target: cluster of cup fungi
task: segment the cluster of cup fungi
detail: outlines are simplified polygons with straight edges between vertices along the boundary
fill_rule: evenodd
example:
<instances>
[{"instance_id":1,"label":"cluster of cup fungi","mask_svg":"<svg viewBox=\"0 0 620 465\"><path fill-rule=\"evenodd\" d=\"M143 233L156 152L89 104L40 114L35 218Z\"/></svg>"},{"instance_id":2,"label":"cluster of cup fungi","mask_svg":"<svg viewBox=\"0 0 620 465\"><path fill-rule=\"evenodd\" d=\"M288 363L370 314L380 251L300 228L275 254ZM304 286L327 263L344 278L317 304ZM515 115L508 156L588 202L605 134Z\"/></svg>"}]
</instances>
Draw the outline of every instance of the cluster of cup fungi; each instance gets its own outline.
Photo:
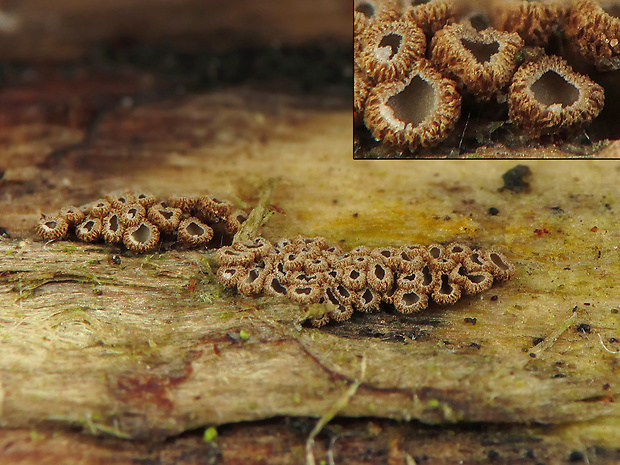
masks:
<instances>
[{"instance_id":1,"label":"cluster of cup fungi","mask_svg":"<svg viewBox=\"0 0 620 465\"><path fill-rule=\"evenodd\" d=\"M174 196L163 200L148 194L121 194L111 195L80 207L68 206L61 208L56 215L43 215L37 227L37 232L46 241L60 240L69 237L90 243L103 241L112 245L123 245L129 250L139 253L149 252L157 248L164 239L188 248L207 246L215 247L231 244L234 235L240 228L246 217L244 212L233 209L232 203L209 196L194 197L182 196Z\"/></svg>"},{"instance_id":2,"label":"cluster of cup fungi","mask_svg":"<svg viewBox=\"0 0 620 465\"><path fill-rule=\"evenodd\" d=\"M605 98L604 88L587 75L577 72L571 64L602 73L620 70L620 4L611 0L579 0L562 2L551 0L490 0L485 10L473 10L459 0L354 0L355 62L354 123L356 127L356 139L367 130L376 141L396 152L413 152L436 145L451 136L458 122L466 117L462 107L468 106L467 115L475 107L481 115L492 105L501 108L501 117L512 124L520 138L528 140L554 140L578 136L603 109Z\"/></svg>"},{"instance_id":3,"label":"cluster of cup fungi","mask_svg":"<svg viewBox=\"0 0 620 465\"><path fill-rule=\"evenodd\" d=\"M446 246L435 244L429 246L413 245L370 249L362 246L345 253L336 246L329 245L323 237L312 238L298 237L291 240L284 239L272 244L261 236L253 240L218 249L216 258L220 266L217 273L218 278L225 287L236 287L239 292L248 296L264 293L268 295L286 297L299 304L325 304L328 310L321 316L311 319L314 326L323 326L331 320L342 321L349 319L355 310L369 312L377 310L382 301L393 305L398 311L406 314L426 309L430 299L440 305L455 304L462 296L478 294L489 289L493 283L510 279L514 273L514 266L499 252L492 250L473 250L465 245L453 243Z\"/></svg>"}]
</instances>

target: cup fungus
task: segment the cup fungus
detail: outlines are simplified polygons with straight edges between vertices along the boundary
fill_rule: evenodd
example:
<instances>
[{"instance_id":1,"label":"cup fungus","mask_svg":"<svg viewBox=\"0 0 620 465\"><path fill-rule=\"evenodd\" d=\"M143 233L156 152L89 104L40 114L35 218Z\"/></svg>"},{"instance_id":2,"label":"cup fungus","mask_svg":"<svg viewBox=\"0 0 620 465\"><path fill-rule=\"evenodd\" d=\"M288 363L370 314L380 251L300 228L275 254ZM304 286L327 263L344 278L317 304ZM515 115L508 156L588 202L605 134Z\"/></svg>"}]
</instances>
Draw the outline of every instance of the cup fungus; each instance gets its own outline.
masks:
<instances>
[{"instance_id":1,"label":"cup fungus","mask_svg":"<svg viewBox=\"0 0 620 465\"><path fill-rule=\"evenodd\" d=\"M385 82L403 79L418 59L424 56L426 45L426 38L422 30L413 24L403 21L392 21L388 22L378 22L367 27L361 37L362 49L357 58L357 62L369 78L376 82Z\"/></svg>"},{"instance_id":2,"label":"cup fungus","mask_svg":"<svg viewBox=\"0 0 620 465\"><path fill-rule=\"evenodd\" d=\"M156 226L144 218L140 223L134 226L127 227L123 236L123 242L128 249L140 253L148 252L156 248L160 237L160 233Z\"/></svg>"},{"instance_id":3,"label":"cup fungus","mask_svg":"<svg viewBox=\"0 0 620 465\"><path fill-rule=\"evenodd\" d=\"M602 110L604 103L604 89L584 75L577 73L560 57L546 55L538 60L522 65L515 74L508 95L510 120L532 137L540 137L545 135L573 133L588 125Z\"/></svg>"},{"instance_id":4,"label":"cup fungus","mask_svg":"<svg viewBox=\"0 0 620 465\"><path fill-rule=\"evenodd\" d=\"M454 2L447 0L405 0L405 6L404 15L407 19L420 27L426 34L431 35L441 29L448 24L452 23L455 19L455 7Z\"/></svg>"},{"instance_id":5,"label":"cup fungus","mask_svg":"<svg viewBox=\"0 0 620 465\"><path fill-rule=\"evenodd\" d=\"M166 207L161 204L156 204L149 208L147 217L149 221L156 225L163 233L171 233L177 229L180 223L182 213L181 209L172 207Z\"/></svg>"},{"instance_id":6,"label":"cup fungus","mask_svg":"<svg viewBox=\"0 0 620 465\"><path fill-rule=\"evenodd\" d=\"M212 242L220 244L231 244L234 235L246 219L245 213L240 210L233 211L231 203L211 197L184 197L176 196L163 200L149 194L128 194L110 196L80 207L71 206L63 207L56 216L43 217L37 228L37 232L44 240L61 239L73 232L79 239L88 242L94 242L102 238L109 244L123 244L132 251L140 252L155 249L163 233L165 242L174 241L184 247L196 247ZM254 247L260 247L263 251L267 245L263 240L254 241ZM257 255L255 250L248 254L247 263L256 259ZM189 213L195 211L198 215L208 210L204 217L192 217ZM185 208L185 214L181 209L169 206L175 204Z\"/></svg>"},{"instance_id":7,"label":"cup fungus","mask_svg":"<svg viewBox=\"0 0 620 465\"><path fill-rule=\"evenodd\" d=\"M135 195L135 200L147 210L157 202L157 198L154 195L150 194L142 193L138 193L140 194Z\"/></svg>"},{"instance_id":8,"label":"cup fungus","mask_svg":"<svg viewBox=\"0 0 620 465\"><path fill-rule=\"evenodd\" d=\"M439 278L432 295L433 300L440 305L454 304L461 298L461 290L460 286L452 281L448 272L443 272L439 274Z\"/></svg>"},{"instance_id":9,"label":"cup fungus","mask_svg":"<svg viewBox=\"0 0 620 465\"><path fill-rule=\"evenodd\" d=\"M299 304L312 304L323 303L327 305L326 314L311 320L315 326L322 326L330 320L343 321L350 317L354 309L364 312L375 311L382 302L393 304L399 312L408 313L422 310L428 306L429 298L442 305L453 304L463 295L473 295L488 289L494 281L508 280L514 273L514 267L497 251L473 251L465 245L451 242L447 247L437 244L426 247L418 245L376 249L361 247L345 253L328 245L323 238L299 238L282 240L273 245L261 238L220 249L215 256L221 266L217 274L222 284L227 287L236 287L241 294L252 295L262 292L272 296L288 298Z\"/></svg>"},{"instance_id":10,"label":"cup fungus","mask_svg":"<svg viewBox=\"0 0 620 465\"><path fill-rule=\"evenodd\" d=\"M201 246L207 244L213 237L213 229L194 217L190 217L181 221L178 227L177 237L181 244L190 247Z\"/></svg>"},{"instance_id":11,"label":"cup fungus","mask_svg":"<svg viewBox=\"0 0 620 465\"><path fill-rule=\"evenodd\" d=\"M238 279L240 275L240 269L244 269L239 267L231 266L233 267L225 266L221 266L217 272L217 277L220 282L226 287L232 287L237 285Z\"/></svg>"},{"instance_id":12,"label":"cup fungus","mask_svg":"<svg viewBox=\"0 0 620 465\"><path fill-rule=\"evenodd\" d=\"M414 289L399 288L394 294L392 298L392 302L396 309L403 314L407 314L420 311L428 307L428 295Z\"/></svg>"},{"instance_id":13,"label":"cup fungus","mask_svg":"<svg viewBox=\"0 0 620 465\"><path fill-rule=\"evenodd\" d=\"M240 230L242 223L246 221L247 217L244 212L238 210L232 212L226 216L224 220L226 233L233 236Z\"/></svg>"},{"instance_id":14,"label":"cup fungus","mask_svg":"<svg viewBox=\"0 0 620 465\"><path fill-rule=\"evenodd\" d=\"M91 217L95 217L102 218L106 216L110 211L112 207L109 201L102 199L93 203L88 212Z\"/></svg>"},{"instance_id":15,"label":"cup fungus","mask_svg":"<svg viewBox=\"0 0 620 465\"><path fill-rule=\"evenodd\" d=\"M87 216L84 221L77 226L75 230L76 236L81 240L85 242L94 242L100 239L102 231L102 223L101 218Z\"/></svg>"},{"instance_id":16,"label":"cup fungus","mask_svg":"<svg viewBox=\"0 0 620 465\"><path fill-rule=\"evenodd\" d=\"M355 156L390 158L411 156L420 149L433 146L446 139L458 128L462 136L453 135L441 150L443 155L454 156L481 146L517 140L526 143L528 138L552 137L554 141L574 138L600 112L604 102L602 90L588 78L566 70L565 66L549 67L535 78L525 77L553 58L542 57L546 53L560 53L586 71L620 71L620 7L617 0L573 0L570 8L564 0L491 0L488 8L445 0L401 0L395 1L362 0L354 2L354 110ZM596 140L605 139L610 130L602 123L593 133ZM504 122L513 122L517 131L499 131ZM614 77L594 73L598 82L612 81ZM574 50L594 66L579 62ZM406 31L421 31L426 37L427 51L419 33Z\"/></svg>"},{"instance_id":17,"label":"cup fungus","mask_svg":"<svg viewBox=\"0 0 620 465\"><path fill-rule=\"evenodd\" d=\"M133 202L125 204L121 210L120 219L123 224L128 227L134 226L140 223L144 219L146 215L146 211L144 206L137 202Z\"/></svg>"},{"instance_id":18,"label":"cup fungus","mask_svg":"<svg viewBox=\"0 0 620 465\"><path fill-rule=\"evenodd\" d=\"M123 242L123 236L125 228L118 212L110 212L104 219L102 225L102 235L105 242L109 244L117 244Z\"/></svg>"},{"instance_id":19,"label":"cup fungus","mask_svg":"<svg viewBox=\"0 0 620 465\"><path fill-rule=\"evenodd\" d=\"M173 195L168 199L167 204L172 207L180 210L186 214L192 214L195 206L197 205L197 199L189 196L183 195Z\"/></svg>"},{"instance_id":20,"label":"cup fungus","mask_svg":"<svg viewBox=\"0 0 620 465\"><path fill-rule=\"evenodd\" d=\"M602 71L620 70L620 2L607 0L599 3L593 0L579 0L574 2L570 8L565 26L566 35L570 38L573 45L581 55Z\"/></svg>"},{"instance_id":21,"label":"cup fungus","mask_svg":"<svg viewBox=\"0 0 620 465\"><path fill-rule=\"evenodd\" d=\"M67 220L61 216L44 216L37 226L37 232L44 240L49 241L58 240L64 238L68 231L69 225Z\"/></svg>"},{"instance_id":22,"label":"cup fungus","mask_svg":"<svg viewBox=\"0 0 620 465\"><path fill-rule=\"evenodd\" d=\"M508 85L517 67L517 55L524 43L517 33L501 32L491 28L479 31L461 24L452 24L439 31L434 37L431 44L431 61L447 76L457 81L464 89L478 100L483 101L488 100Z\"/></svg>"},{"instance_id":23,"label":"cup fungus","mask_svg":"<svg viewBox=\"0 0 620 465\"><path fill-rule=\"evenodd\" d=\"M232 206L229 202L220 200L215 197L205 196L200 198L196 202L196 206L201 215L205 218L214 219L218 219L225 218L232 210Z\"/></svg>"},{"instance_id":24,"label":"cup fungus","mask_svg":"<svg viewBox=\"0 0 620 465\"><path fill-rule=\"evenodd\" d=\"M354 10L355 16L361 17L358 21L363 20L367 22L372 22L377 20L386 19L390 20L398 18L399 14L398 7L398 0L354 0Z\"/></svg>"},{"instance_id":25,"label":"cup fungus","mask_svg":"<svg viewBox=\"0 0 620 465\"><path fill-rule=\"evenodd\" d=\"M444 77L425 59L419 59L409 76L400 81L379 84L371 90L366 103L364 118L365 124L375 138L400 150L408 149L412 152L419 148L436 145L451 133L460 115L461 99L454 82Z\"/></svg>"},{"instance_id":26,"label":"cup fungus","mask_svg":"<svg viewBox=\"0 0 620 465\"><path fill-rule=\"evenodd\" d=\"M357 125L362 124L363 120L364 105L369 91L370 86L366 79L364 72L355 63L354 68L354 123Z\"/></svg>"},{"instance_id":27,"label":"cup fungus","mask_svg":"<svg viewBox=\"0 0 620 465\"><path fill-rule=\"evenodd\" d=\"M125 194L116 195L112 195L107 196L107 199L111 205L111 209L121 210L126 205L130 203L135 202L135 197L131 194L127 193Z\"/></svg>"},{"instance_id":28,"label":"cup fungus","mask_svg":"<svg viewBox=\"0 0 620 465\"><path fill-rule=\"evenodd\" d=\"M495 0L492 5L492 18L494 27L499 30L518 33L528 46L546 46L551 35L557 30L558 26L564 15L564 9L558 2L523 0Z\"/></svg>"},{"instance_id":29,"label":"cup fungus","mask_svg":"<svg viewBox=\"0 0 620 465\"><path fill-rule=\"evenodd\" d=\"M86 215L77 207L72 205L61 208L59 212L59 216L63 218L67 221L69 227L73 227L83 221Z\"/></svg>"}]
</instances>

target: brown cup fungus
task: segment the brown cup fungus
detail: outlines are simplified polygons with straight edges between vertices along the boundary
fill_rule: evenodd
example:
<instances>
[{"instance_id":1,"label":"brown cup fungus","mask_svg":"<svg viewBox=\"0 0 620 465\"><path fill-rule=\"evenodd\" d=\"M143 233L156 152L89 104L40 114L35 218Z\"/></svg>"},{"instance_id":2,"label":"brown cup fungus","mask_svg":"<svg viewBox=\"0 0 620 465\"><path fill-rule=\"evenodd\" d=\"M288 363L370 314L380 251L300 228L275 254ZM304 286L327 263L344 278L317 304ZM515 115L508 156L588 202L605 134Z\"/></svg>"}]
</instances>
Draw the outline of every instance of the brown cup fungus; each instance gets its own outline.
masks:
<instances>
[{"instance_id":1,"label":"brown cup fungus","mask_svg":"<svg viewBox=\"0 0 620 465\"><path fill-rule=\"evenodd\" d=\"M81 240L85 242L94 242L100 239L102 231L102 222L101 218L95 217L86 217L84 221L77 226L75 230L76 236Z\"/></svg>"},{"instance_id":2,"label":"brown cup fungus","mask_svg":"<svg viewBox=\"0 0 620 465\"><path fill-rule=\"evenodd\" d=\"M369 78L375 82L383 82L403 79L409 72L417 60L424 56L426 45L426 38L422 30L413 24L403 21L390 21L388 22L378 22L367 27L361 38L362 49L357 58L357 62Z\"/></svg>"},{"instance_id":3,"label":"brown cup fungus","mask_svg":"<svg viewBox=\"0 0 620 465\"><path fill-rule=\"evenodd\" d=\"M228 214L224 220L226 233L233 236L240 230L242 223L247 220L247 215L243 212L238 210L232 212Z\"/></svg>"},{"instance_id":4,"label":"brown cup fungus","mask_svg":"<svg viewBox=\"0 0 620 465\"><path fill-rule=\"evenodd\" d=\"M494 27L499 30L518 33L528 46L546 46L551 35L557 30L558 26L564 15L564 9L558 2L522 0L495 0L492 5L492 18Z\"/></svg>"},{"instance_id":5,"label":"brown cup fungus","mask_svg":"<svg viewBox=\"0 0 620 465\"><path fill-rule=\"evenodd\" d=\"M37 226L37 232L44 240L49 241L58 240L64 238L68 231L69 225L66 219L61 216L48 216L42 218Z\"/></svg>"},{"instance_id":6,"label":"brown cup fungus","mask_svg":"<svg viewBox=\"0 0 620 465\"><path fill-rule=\"evenodd\" d=\"M146 215L146 211L144 207L140 204L136 202L132 202L125 205L121 210L120 218L122 223L127 227L134 226L138 224L144 219Z\"/></svg>"},{"instance_id":7,"label":"brown cup fungus","mask_svg":"<svg viewBox=\"0 0 620 465\"><path fill-rule=\"evenodd\" d=\"M400 150L408 149L414 151L419 148L436 145L450 134L460 116L461 98L454 82L444 77L430 65L427 60L422 59L417 62L409 76L400 81L379 84L371 91L366 102L364 121L374 137Z\"/></svg>"},{"instance_id":8,"label":"brown cup fungus","mask_svg":"<svg viewBox=\"0 0 620 465\"><path fill-rule=\"evenodd\" d=\"M455 18L455 7L454 2L447 0L404 0L405 7L403 15L408 20L417 25L428 35L432 35L445 26L453 22Z\"/></svg>"},{"instance_id":9,"label":"brown cup fungus","mask_svg":"<svg viewBox=\"0 0 620 465\"><path fill-rule=\"evenodd\" d=\"M218 219L225 218L232 210L232 206L229 202L220 200L214 197L205 196L200 198L196 202L196 207L200 215L205 218L212 219Z\"/></svg>"},{"instance_id":10,"label":"brown cup fungus","mask_svg":"<svg viewBox=\"0 0 620 465\"><path fill-rule=\"evenodd\" d=\"M160 233L156 226L144 219L137 225L126 228L123 237L123 243L128 249L139 253L147 252L155 249L159 241Z\"/></svg>"},{"instance_id":11,"label":"brown cup fungus","mask_svg":"<svg viewBox=\"0 0 620 465\"><path fill-rule=\"evenodd\" d=\"M89 215L92 217L104 218L110 211L112 207L108 200L101 199L93 203L89 210Z\"/></svg>"},{"instance_id":12,"label":"brown cup fungus","mask_svg":"<svg viewBox=\"0 0 620 465\"><path fill-rule=\"evenodd\" d=\"M127 193L125 194L115 195L111 195L107 196L107 199L110 203L111 209L115 209L120 210L128 204L135 202L135 197L131 194Z\"/></svg>"},{"instance_id":13,"label":"brown cup fungus","mask_svg":"<svg viewBox=\"0 0 620 465\"><path fill-rule=\"evenodd\" d=\"M620 2L607 0L599 3L593 0L578 0L573 3L569 10L565 26L566 35L570 38L573 45L582 56L601 70L605 71L620 70Z\"/></svg>"},{"instance_id":14,"label":"brown cup fungus","mask_svg":"<svg viewBox=\"0 0 620 465\"><path fill-rule=\"evenodd\" d=\"M190 217L182 221L179 225L177 235L179 242L184 245L190 247L202 246L208 243L213 238L213 229L194 217Z\"/></svg>"},{"instance_id":15,"label":"brown cup fungus","mask_svg":"<svg viewBox=\"0 0 620 465\"><path fill-rule=\"evenodd\" d=\"M162 233L164 242L175 241L183 247L198 247L208 243L215 238L213 242L220 246L231 243L235 234L247 218L244 212L240 210L233 211L231 203L211 197L184 197L176 196L166 199L160 199L148 194L125 194L112 196L80 207L70 206L62 208L57 216L44 216L37 228L37 233L45 240L61 239L73 233L82 241L93 242L103 239L108 244L124 244L127 248L137 252L152 250L158 246ZM185 213L179 208L167 206L172 203L185 208ZM256 253L252 253L248 261L254 260ZM258 247L262 244L259 239L254 246ZM195 211L198 217L190 216Z\"/></svg>"},{"instance_id":16,"label":"brown cup fungus","mask_svg":"<svg viewBox=\"0 0 620 465\"><path fill-rule=\"evenodd\" d=\"M370 23L379 20L391 20L396 19L400 16L399 7L399 0L354 0L354 7L355 21Z\"/></svg>"},{"instance_id":17,"label":"brown cup fungus","mask_svg":"<svg viewBox=\"0 0 620 465\"><path fill-rule=\"evenodd\" d=\"M117 244L123 242L123 236L125 228L118 212L112 212L103 219L102 228L102 235L105 242L109 244Z\"/></svg>"},{"instance_id":18,"label":"brown cup fungus","mask_svg":"<svg viewBox=\"0 0 620 465\"><path fill-rule=\"evenodd\" d=\"M367 80L363 71L356 65L354 65L354 124L362 124L363 122L364 105L369 91L370 85Z\"/></svg>"},{"instance_id":19,"label":"brown cup fungus","mask_svg":"<svg viewBox=\"0 0 620 465\"><path fill-rule=\"evenodd\" d=\"M322 326L331 320L343 321L351 317L354 310L369 312L378 309L381 302L392 303L400 313L410 313L426 309L430 299L441 305L453 304L463 295L473 295L488 289L493 282L509 279L514 273L514 267L497 251L473 251L463 244L453 243L446 247L436 244L426 247L418 245L376 249L361 247L346 253L329 246L323 238L300 238L280 241L274 246L262 238L219 249L215 257L220 265L217 275L224 286L237 288L241 294L254 295L262 292L275 297L286 297L300 304L325 304L325 314L311 320L315 326Z\"/></svg>"},{"instance_id":20,"label":"brown cup fungus","mask_svg":"<svg viewBox=\"0 0 620 465\"><path fill-rule=\"evenodd\" d=\"M491 28L479 31L461 24L452 24L439 31L433 38L431 46L431 60L442 73L458 82L464 89L478 100L483 101L488 100L508 85L517 67L517 56L523 45L522 39L515 33L501 32Z\"/></svg>"},{"instance_id":21,"label":"brown cup fungus","mask_svg":"<svg viewBox=\"0 0 620 465\"><path fill-rule=\"evenodd\" d=\"M59 216L63 217L67 222L69 226L74 226L80 223L84 220L85 214L77 207L72 205L61 208L59 212Z\"/></svg>"},{"instance_id":22,"label":"brown cup fungus","mask_svg":"<svg viewBox=\"0 0 620 465\"><path fill-rule=\"evenodd\" d=\"M562 59L556 56L544 56L537 61L526 63L517 70L511 84L508 99L510 120L533 138L558 133L564 134L576 132L590 123L602 110L604 103L604 89L584 75L577 73Z\"/></svg>"},{"instance_id":23,"label":"brown cup fungus","mask_svg":"<svg viewBox=\"0 0 620 465\"><path fill-rule=\"evenodd\" d=\"M456 156L496 144L518 142L526 145L528 138L552 137L555 142L570 139L579 146L585 143L580 130L598 115L604 102L600 88L586 77L556 69L534 78L532 91L526 98L518 92L526 87L524 75L540 66L531 64L560 58L546 58L544 54L560 54L581 72L588 72L608 90L608 101L613 100L614 86L613 72L620 72L620 3L616 0L493 0L486 5L448 0L400 0L387 3L370 0L354 2L354 125L356 158L401 158L451 137L439 150L443 156ZM615 139L616 129L613 119L602 121L591 131L592 141ZM447 80L440 82L431 76L434 67ZM418 156L433 156L430 150ZM516 131L506 122L515 124Z\"/></svg>"},{"instance_id":24,"label":"brown cup fungus","mask_svg":"<svg viewBox=\"0 0 620 465\"><path fill-rule=\"evenodd\" d=\"M157 202L157 198L153 195L151 194L142 193L135 195L135 200L147 210Z\"/></svg>"}]
</instances>

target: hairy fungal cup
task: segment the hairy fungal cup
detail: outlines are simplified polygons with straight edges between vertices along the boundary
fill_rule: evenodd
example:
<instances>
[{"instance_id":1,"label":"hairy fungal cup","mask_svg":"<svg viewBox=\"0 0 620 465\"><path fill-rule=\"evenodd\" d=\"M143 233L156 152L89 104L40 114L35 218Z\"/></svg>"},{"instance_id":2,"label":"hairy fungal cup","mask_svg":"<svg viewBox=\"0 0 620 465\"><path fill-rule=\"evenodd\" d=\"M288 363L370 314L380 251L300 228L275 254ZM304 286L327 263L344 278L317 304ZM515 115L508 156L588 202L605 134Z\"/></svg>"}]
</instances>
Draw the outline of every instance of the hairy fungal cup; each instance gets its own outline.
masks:
<instances>
[{"instance_id":1,"label":"hairy fungal cup","mask_svg":"<svg viewBox=\"0 0 620 465\"><path fill-rule=\"evenodd\" d=\"M445 247L439 244L428 246L412 245L395 248L372 249L363 247L345 253L335 246L330 246L323 237L309 238L300 236L290 240L285 239L273 244L262 238L221 248L215 253L220 267L217 273L218 278L225 287L236 287L239 292L248 296L262 294L287 298L299 304L325 304L327 312L311 321L316 326L326 325L330 320L344 321L350 318L355 310L368 313L377 310L382 301L391 304L401 313L410 313L424 310L432 300L441 305L454 304L463 296L476 294L488 290L493 283L508 280L513 276L515 269L499 251L472 250L463 244L453 243Z\"/></svg>"},{"instance_id":2,"label":"hairy fungal cup","mask_svg":"<svg viewBox=\"0 0 620 465\"><path fill-rule=\"evenodd\" d=\"M612 72L620 72L620 4L614 0L492 0L484 4L446 0L354 1L354 108L355 156L393 158L416 156L455 156L482 147L498 143L508 146L526 143L566 142L578 145L616 137L618 126L608 122L597 124L596 119L605 103L604 92L618 93ZM597 129L585 132L592 123ZM426 149L439 146L433 151Z\"/></svg>"},{"instance_id":3,"label":"hairy fungal cup","mask_svg":"<svg viewBox=\"0 0 620 465\"><path fill-rule=\"evenodd\" d=\"M139 253L144 253L157 249L163 241L187 248L204 247L217 247L232 243L232 238L239 230L246 217L243 211L233 209L232 203L209 196L196 197L184 196L173 196L166 199L159 199L151 194L137 193L128 193L117 195L110 195L80 207L72 206L62 207L56 216L43 216L36 228L37 233L46 241L60 240L68 238L76 238L85 242L104 242L111 245L122 245L129 250Z\"/></svg>"}]
</instances>

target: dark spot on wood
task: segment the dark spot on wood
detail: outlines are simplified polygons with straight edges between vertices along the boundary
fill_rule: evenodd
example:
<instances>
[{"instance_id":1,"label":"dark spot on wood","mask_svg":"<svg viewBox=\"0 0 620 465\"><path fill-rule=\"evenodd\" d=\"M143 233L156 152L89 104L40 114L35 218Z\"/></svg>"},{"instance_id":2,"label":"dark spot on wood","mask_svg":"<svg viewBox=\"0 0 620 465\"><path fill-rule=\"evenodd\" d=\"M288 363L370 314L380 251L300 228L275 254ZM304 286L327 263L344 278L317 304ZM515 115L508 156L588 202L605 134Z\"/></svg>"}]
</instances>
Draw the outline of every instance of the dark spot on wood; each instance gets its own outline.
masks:
<instances>
[{"instance_id":1,"label":"dark spot on wood","mask_svg":"<svg viewBox=\"0 0 620 465\"><path fill-rule=\"evenodd\" d=\"M574 451L572 452L571 452L568 459L570 463L581 462L585 462L585 457L582 451Z\"/></svg>"},{"instance_id":2,"label":"dark spot on wood","mask_svg":"<svg viewBox=\"0 0 620 465\"><path fill-rule=\"evenodd\" d=\"M492 301L496 301L498 300L498 296L497 295L493 295L490 300Z\"/></svg>"},{"instance_id":3,"label":"dark spot on wood","mask_svg":"<svg viewBox=\"0 0 620 465\"><path fill-rule=\"evenodd\" d=\"M490 209L489 207L488 213L493 216L497 215L499 212L498 208L492 207Z\"/></svg>"},{"instance_id":4,"label":"dark spot on wood","mask_svg":"<svg viewBox=\"0 0 620 465\"><path fill-rule=\"evenodd\" d=\"M504 182L504 186L499 191L509 190L516 193L530 192L530 185L525 179L531 176L532 173L528 166L524 165L518 165L501 175Z\"/></svg>"},{"instance_id":5,"label":"dark spot on wood","mask_svg":"<svg viewBox=\"0 0 620 465\"><path fill-rule=\"evenodd\" d=\"M481 345L479 343L473 342L470 345L470 347L477 349L481 349Z\"/></svg>"},{"instance_id":6,"label":"dark spot on wood","mask_svg":"<svg viewBox=\"0 0 620 465\"><path fill-rule=\"evenodd\" d=\"M566 374L560 373L553 375L553 378L566 378Z\"/></svg>"},{"instance_id":7,"label":"dark spot on wood","mask_svg":"<svg viewBox=\"0 0 620 465\"><path fill-rule=\"evenodd\" d=\"M465 317L464 320L467 323L469 323L473 325L476 325L477 321L477 318L473 317L475 318L469 317Z\"/></svg>"},{"instance_id":8,"label":"dark spot on wood","mask_svg":"<svg viewBox=\"0 0 620 465\"><path fill-rule=\"evenodd\" d=\"M589 324L585 323L582 323L578 325L576 330L581 333L588 334L591 332L591 328Z\"/></svg>"},{"instance_id":9,"label":"dark spot on wood","mask_svg":"<svg viewBox=\"0 0 620 465\"><path fill-rule=\"evenodd\" d=\"M532 352L531 351L529 355L531 358L535 358L538 356L534 353Z\"/></svg>"},{"instance_id":10,"label":"dark spot on wood","mask_svg":"<svg viewBox=\"0 0 620 465\"><path fill-rule=\"evenodd\" d=\"M493 461L499 458L500 457L500 453L498 451L494 450L490 450L487 455L488 459L491 461Z\"/></svg>"},{"instance_id":11,"label":"dark spot on wood","mask_svg":"<svg viewBox=\"0 0 620 465\"><path fill-rule=\"evenodd\" d=\"M538 345L539 344L544 341L544 338L542 337L534 337L532 341L534 346Z\"/></svg>"}]
</instances>

